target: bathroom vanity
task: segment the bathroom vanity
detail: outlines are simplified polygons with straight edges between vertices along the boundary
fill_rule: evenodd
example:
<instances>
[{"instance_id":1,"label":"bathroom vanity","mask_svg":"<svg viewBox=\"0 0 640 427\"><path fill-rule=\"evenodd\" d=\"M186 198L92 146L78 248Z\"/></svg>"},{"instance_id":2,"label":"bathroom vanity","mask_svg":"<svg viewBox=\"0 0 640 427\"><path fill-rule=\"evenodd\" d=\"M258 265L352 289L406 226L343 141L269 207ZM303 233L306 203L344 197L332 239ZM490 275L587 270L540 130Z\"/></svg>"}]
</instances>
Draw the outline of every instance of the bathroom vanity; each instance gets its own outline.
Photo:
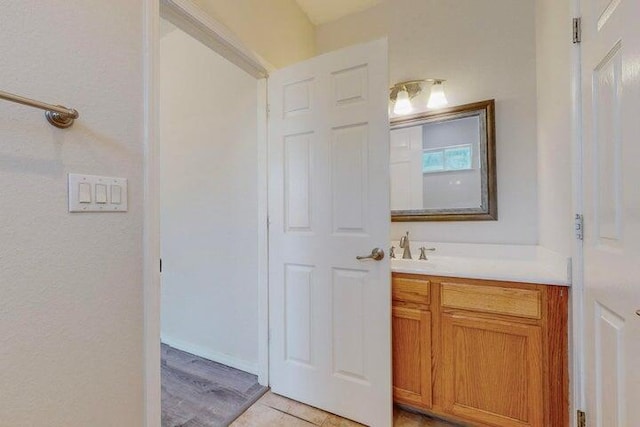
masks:
<instances>
[{"instance_id":1,"label":"bathroom vanity","mask_svg":"<svg viewBox=\"0 0 640 427\"><path fill-rule=\"evenodd\" d=\"M501 427L563 427L569 425L568 373L568 293L567 280L553 280L553 274L531 273L535 262L512 260L504 262L509 268L487 259L462 261L459 271L467 274L455 274L455 258L434 257L428 261L392 260L393 369L394 399L396 403L467 425ZM507 272L510 267L525 273L520 281L514 280ZM473 262L494 267L484 272L473 268Z\"/></svg>"}]
</instances>

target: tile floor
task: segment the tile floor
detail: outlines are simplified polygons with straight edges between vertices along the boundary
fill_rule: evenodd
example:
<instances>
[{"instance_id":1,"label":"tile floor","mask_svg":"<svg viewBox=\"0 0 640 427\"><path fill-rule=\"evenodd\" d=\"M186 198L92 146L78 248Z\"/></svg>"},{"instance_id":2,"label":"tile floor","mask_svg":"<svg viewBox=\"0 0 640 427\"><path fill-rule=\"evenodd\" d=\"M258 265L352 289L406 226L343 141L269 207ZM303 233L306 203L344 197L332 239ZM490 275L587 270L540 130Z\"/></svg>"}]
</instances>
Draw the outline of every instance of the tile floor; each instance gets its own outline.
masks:
<instances>
[{"instance_id":1,"label":"tile floor","mask_svg":"<svg viewBox=\"0 0 640 427\"><path fill-rule=\"evenodd\" d=\"M357 427L362 425L275 394L269 391L232 424L231 427L311 427L315 426L326 427ZM428 417L396 409L394 413L394 427L455 427L454 425Z\"/></svg>"}]
</instances>

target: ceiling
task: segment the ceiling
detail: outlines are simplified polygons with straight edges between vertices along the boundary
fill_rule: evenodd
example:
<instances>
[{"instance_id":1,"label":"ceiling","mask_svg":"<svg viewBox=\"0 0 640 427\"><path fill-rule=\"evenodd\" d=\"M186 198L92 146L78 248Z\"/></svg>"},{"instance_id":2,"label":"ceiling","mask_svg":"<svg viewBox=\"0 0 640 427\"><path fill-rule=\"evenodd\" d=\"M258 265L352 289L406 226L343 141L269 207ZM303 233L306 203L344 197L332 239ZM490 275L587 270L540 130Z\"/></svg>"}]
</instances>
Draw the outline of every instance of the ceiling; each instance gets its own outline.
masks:
<instances>
[{"instance_id":1,"label":"ceiling","mask_svg":"<svg viewBox=\"0 0 640 427\"><path fill-rule=\"evenodd\" d=\"M367 9L381 2L383 0L295 0L298 4L308 16L311 22L315 25L319 25L333 21L347 15Z\"/></svg>"}]
</instances>

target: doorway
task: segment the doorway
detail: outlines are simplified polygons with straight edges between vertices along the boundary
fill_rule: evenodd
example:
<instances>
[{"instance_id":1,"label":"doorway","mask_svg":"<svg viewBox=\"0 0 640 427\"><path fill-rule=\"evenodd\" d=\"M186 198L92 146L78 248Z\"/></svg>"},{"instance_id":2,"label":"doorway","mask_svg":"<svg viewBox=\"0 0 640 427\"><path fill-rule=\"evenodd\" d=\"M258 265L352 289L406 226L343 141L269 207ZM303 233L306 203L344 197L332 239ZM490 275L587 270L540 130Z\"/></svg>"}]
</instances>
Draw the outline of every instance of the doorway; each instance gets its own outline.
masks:
<instances>
[{"instance_id":1,"label":"doorway","mask_svg":"<svg viewBox=\"0 0 640 427\"><path fill-rule=\"evenodd\" d=\"M211 26L196 8L189 11L190 4L165 2L161 6L157 45L160 57L157 66L159 206L159 236L161 263L160 317L162 392L162 426L173 426L196 421L209 425L226 425L263 394L267 383L267 335L261 316L265 314L266 276L266 181L262 176L266 170L266 84L261 74L248 71L224 55L212 40Z\"/></svg>"},{"instance_id":2,"label":"doorway","mask_svg":"<svg viewBox=\"0 0 640 427\"><path fill-rule=\"evenodd\" d=\"M160 191L162 279L162 341L170 345L254 374L258 373L258 247L257 109L257 83L255 79L168 21L162 19L160 47Z\"/></svg>"}]
</instances>

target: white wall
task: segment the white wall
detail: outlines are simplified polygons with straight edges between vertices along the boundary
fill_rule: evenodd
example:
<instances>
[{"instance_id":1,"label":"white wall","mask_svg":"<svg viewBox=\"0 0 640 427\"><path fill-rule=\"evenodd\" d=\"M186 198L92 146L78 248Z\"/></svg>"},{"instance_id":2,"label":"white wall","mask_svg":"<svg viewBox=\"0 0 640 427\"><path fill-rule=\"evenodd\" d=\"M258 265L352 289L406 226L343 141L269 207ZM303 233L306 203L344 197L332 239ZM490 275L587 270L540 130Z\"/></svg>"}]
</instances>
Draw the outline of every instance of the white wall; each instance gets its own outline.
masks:
<instances>
[{"instance_id":1,"label":"white wall","mask_svg":"<svg viewBox=\"0 0 640 427\"><path fill-rule=\"evenodd\" d=\"M179 29L167 32L167 23L160 45L161 232L163 266L162 281L162 337L164 342L208 358L249 371L257 372L258 352L258 240L257 80L235 66Z\"/></svg>"},{"instance_id":2,"label":"white wall","mask_svg":"<svg viewBox=\"0 0 640 427\"><path fill-rule=\"evenodd\" d=\"M63 131L48 125L41 111L0 100L0 201L0 412L0 426L63 426L67 427L140 426L143 422L143 299L142 269L143 183L143 2L134 0L0 1L0 50L4 59L0 71L0 89L79 109L80 118L72 128ZM129 185L129 212L123 213L68 214L66 176L69 172L127 177Z\"/></svg>"},{"instance_id":3,"label":"white wall","mask_svg":"<svg viewBox=\"0 0 640 427\"><path fill-rule=\"evenodd\" d=\"M390 83L417 78L447 78L445 89L451 105L455 105L496 98L498 197L499 222L396 223L392 224L392 238L398 239L406 229L411 230L413 239L431 241L536 244L538 239L536 116L536 54L534 21L535 15L534 0L387 0L373 8L318 27L316 39L318 52L322 53L348 45L388 35L390 48Z\"/></svg>"},{"instance_id":4,"label":"white wall","mask_svg":"<svg viewBox=\"0 0 640 427\"><path fill-rule=\"evenodd\" d=\"M536 0L537 75L538 85L538 181L540 245L559 253L567 257L571 255L572 227L572 191L571 178L572 160L571 146L572 142L571 65L572 50L571 33L571 5L569 0Z\"/></svg>"}]
</instances>

